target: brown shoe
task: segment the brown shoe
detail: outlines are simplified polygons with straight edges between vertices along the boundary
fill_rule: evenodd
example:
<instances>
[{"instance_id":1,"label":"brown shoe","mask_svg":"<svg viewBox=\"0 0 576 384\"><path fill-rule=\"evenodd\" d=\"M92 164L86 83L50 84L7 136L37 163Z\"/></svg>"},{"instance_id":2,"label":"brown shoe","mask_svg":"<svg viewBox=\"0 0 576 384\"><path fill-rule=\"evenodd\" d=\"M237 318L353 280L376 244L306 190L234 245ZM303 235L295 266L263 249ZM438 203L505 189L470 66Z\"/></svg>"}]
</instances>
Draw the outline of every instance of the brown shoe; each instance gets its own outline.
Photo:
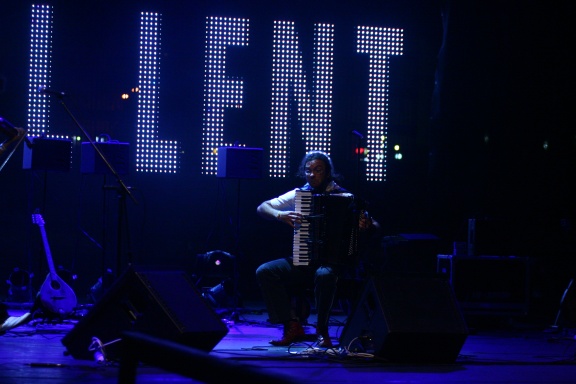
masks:
<instances>
[{"instance_id":1,"label":"brown shoe","mask_svg":"<svg viewBox=\"0 0 576 384\"><path fill-rule=\"evenodd\" d=\"M273 340L269 343L276 346L288 346L293 343L302 339L306 335L302 326L298 321L293 320L284 326L283 334L282 338L278 340Z\"/></svg>"}]
</instances>

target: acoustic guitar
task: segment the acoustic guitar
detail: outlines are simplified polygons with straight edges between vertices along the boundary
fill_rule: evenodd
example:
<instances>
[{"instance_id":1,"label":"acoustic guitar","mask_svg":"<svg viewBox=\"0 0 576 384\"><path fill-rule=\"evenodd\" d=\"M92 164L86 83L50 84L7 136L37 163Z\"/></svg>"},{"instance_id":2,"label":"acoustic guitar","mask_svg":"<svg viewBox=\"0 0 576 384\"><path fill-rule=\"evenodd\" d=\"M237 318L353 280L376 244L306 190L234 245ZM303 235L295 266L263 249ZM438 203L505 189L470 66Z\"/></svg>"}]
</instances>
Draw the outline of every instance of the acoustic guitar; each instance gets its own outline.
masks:
<instances>
[{"instance_id":1,"label":"acoustic guitar","mask_svg":"<svg viewBox=\"0 0 576 384\"><path fill-rule=\"evenodd\" d=\"M44 220L40 214L32 214L33 223L39 226L47 259L49 272L40 290L39 295L40 301L44 307L55 314L64 315L71 313L77 305L77 299L73 290L62 278L57 275L54 265L46 233Z\"/></svg>"}]
</instances>

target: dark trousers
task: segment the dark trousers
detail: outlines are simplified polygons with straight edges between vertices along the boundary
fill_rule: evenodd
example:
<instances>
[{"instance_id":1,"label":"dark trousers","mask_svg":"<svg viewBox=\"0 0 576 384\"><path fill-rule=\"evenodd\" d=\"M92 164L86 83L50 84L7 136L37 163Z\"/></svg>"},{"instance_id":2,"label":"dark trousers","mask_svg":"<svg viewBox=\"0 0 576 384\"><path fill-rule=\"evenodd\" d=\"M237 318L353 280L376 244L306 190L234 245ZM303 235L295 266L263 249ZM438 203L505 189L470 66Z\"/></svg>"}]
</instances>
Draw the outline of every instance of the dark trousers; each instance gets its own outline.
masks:
<instances>
[{"instance_id":1,"label":"dark trousers","mask_svg":"<svg viewBox=\"0 0 576 384\"><path fill-rule=\"evenodd\" d=\"M291 302L294 295L302 294L313 284L317 313L317 328L321 331L327 330L330 312L332 308L337 289L337 282L342 272L340 266L328 265L322 265L318 267L302 266L293 266L291 259L283 258L264 263L256 269L256 275L268 313L270 322L274 324L284 324L294 318Z\"/></svg>"}]
</instances>

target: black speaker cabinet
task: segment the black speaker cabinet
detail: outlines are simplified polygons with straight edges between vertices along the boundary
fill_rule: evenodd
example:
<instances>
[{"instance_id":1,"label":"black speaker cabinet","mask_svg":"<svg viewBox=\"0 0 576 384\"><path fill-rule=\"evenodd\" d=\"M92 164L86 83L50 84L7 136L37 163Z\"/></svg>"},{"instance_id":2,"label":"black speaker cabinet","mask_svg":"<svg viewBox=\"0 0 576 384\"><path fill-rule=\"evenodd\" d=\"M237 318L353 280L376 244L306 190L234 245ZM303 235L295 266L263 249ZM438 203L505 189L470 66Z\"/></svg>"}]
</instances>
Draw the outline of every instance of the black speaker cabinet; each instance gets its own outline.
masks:
<instances>
[{"instance_id":1,"label":"black speaker cabinet","mask_svg":"<svg viewBox=\"0 0 576 384\"><path fill-rule=\"evenodd\" d=\"M192 281L184 271L165 271L141 270L131 267L120 277L91 309L61 341L71 356L77 359L95 359L95 351L90 349L95 337L104 347L104 354L107 360L117 360L120 355L122 343L121 339L123 331L136 331L177 342L208 352L213 349L228 332L228 327L217 315L197 290Z\"/></svg>"},{"instance_id":2,"label":"black speaker cabinet","mask_svg":"<svg viewBox=\"0 0 576 384\"><path fill-rule=\"evenodd\" d=\"M263 148L231 147L220 147L218 150L217 177L222 178L256 179L262 178L263 158Z\"/></svg>"},{"instance_id":3,"label":"black speaker cabinet","mask_svg":"<svg viewBox=\"0 0 576 384\"><path fill-rule=\"evenodd\" d=\"M24 145L23 154L23 169L39 170L44 171L57 171L66 172L70 171L72 164L72 140L68 139L52 139L37 137L30 139L32 146Z\"/></svg>"},{"instance_id":4,"label":"black speaker cabinet","mask_svg":"<svg viewBox=\"0 0 576 384\"><path fill-rule=\"evenodd\" d=\"M105 142L103 143L96 143L96 145L108 162L118 174L125 175L129 173L129 143L111 142ZM81 173L86 174L110 174L111 171L104 162L90 142L83 142L81 148Z\"/></svg>"},{"instance_id":5,"label":"black speaker cabinet","mask_svg":"<svg viewBox=\"0 0 576 384\"><path fill-rule=\"evenodd\" d=\"M348 348L350 352L371 353L390 362L407 363L451 363L456 360L469 332L464 319L459 309L449 282L445 279L432 277L389 277L376 280L372 279L368 281L356 309L346 323L340 338L340 346Z\"/></svg>"}]
</instances>

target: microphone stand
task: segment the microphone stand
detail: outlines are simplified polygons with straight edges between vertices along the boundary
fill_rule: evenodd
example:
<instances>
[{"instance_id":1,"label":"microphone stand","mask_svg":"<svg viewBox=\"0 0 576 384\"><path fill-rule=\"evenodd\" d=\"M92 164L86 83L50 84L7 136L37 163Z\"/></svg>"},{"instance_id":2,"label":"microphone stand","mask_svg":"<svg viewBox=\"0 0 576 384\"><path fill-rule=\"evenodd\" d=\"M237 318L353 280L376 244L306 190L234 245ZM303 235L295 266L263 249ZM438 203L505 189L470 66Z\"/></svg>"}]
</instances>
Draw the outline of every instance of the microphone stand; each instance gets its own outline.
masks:
<instances>
[{"instance_id":1,"label":"microphone stand","mask_svg":"<svg viewBox=\"0 0 576 384\"><path fill-rule=\"evenodd\" d=\"M356 157L356 185L354 193L359 194L360 185L361 167L361 158L362 154L360 153L362 148L361 144L364 137L361 133L355 130L354 130L350 132L357 138L356 143L356 147L355 151Z\"/></svg>"},{"instance_id":2,"label":"microphone stand","mask_svg":"<svg viewBox=\"0 0 576 384\"><path fill-rule=\"evenodd\" d=\"M126 195L136 204L138 204L129 187L124 182L116 170L103 153L82 125L78 121L73 114L64 101L65 94L44 90L44 93L57 97L60 103L73 121L90 143L98 155L115 178L119 186L120 187L111 187L118 190L120 201L118 207L119 210L118 215L116 260L117 264L116 277L118 277L121 269L121 238L122 216L126 211ZM106 277L108 274L106 271L106 267L104 264L102 274L102 283L103 293L107 290ZM104 187L110 190L110 187ZM43 92L41 88L39 92Z\"/></svg>"}]
</instances>

